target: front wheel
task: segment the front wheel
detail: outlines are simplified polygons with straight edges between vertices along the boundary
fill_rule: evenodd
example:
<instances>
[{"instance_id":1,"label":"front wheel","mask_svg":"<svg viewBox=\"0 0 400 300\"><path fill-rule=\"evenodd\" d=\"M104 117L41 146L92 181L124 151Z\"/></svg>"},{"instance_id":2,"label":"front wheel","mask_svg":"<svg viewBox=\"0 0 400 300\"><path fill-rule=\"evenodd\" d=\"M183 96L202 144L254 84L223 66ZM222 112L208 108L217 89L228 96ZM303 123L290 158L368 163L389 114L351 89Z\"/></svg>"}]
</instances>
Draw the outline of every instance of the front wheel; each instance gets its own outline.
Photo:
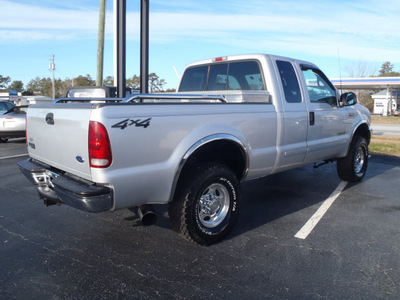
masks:
<instances>
[{"instance_id":1,"label":"front wheel","mask_svg":"<svg viewBox=\"0 0 400 300\"><path fill-rule=\"evenodd\" d=\"M181 234L184 238L202 245L210 245L219 242L228 234L235 224L238 214L238 209L240 198L240 184L236 177L235 173L225 166L217 163L207 163L196 167L182 175L184 178L179 184L177 188L176 196L173 201L169 204L169 212L172 228Z\"/></svg>"},{"instance_id":2,"label":"front wheel","mask_svg":"<svg viewBox=\"0 0 400 300\"><path fill-rule=\"evenodd\" d=\"M361 180L364 176L367 170L368 164L368 144L365 138L355 135L351 143L349 151L346 157L337 160L337 170L339 177L343 180L352 182L356 182Z\"/></svg>"}]
</instances>

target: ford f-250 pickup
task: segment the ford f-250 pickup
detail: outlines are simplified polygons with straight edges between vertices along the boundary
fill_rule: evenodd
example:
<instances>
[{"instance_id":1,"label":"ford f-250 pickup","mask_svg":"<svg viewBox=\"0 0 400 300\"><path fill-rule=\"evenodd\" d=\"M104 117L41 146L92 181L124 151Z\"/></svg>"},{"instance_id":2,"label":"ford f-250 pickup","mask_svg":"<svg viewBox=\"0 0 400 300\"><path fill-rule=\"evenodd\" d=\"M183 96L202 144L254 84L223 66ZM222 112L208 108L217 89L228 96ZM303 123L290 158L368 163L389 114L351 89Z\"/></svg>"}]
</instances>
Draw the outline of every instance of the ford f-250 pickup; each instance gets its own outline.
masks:
<instances>
[{"instance_id":1,"label":"ford f-250 pickup","mask_svg":"<svg viewBox=\"0 0 400 300\"><path fill-rule=\"evenodd\" d=\"M350 92L340 95L322 71L310 62L270 55L257 54L221 57L200 61L186 66L176 94L140 94L121 99L109 98L99 99L65 98L56 100L51 104L30 105L27 116L27 142L30 158L18 163L23 173L36 184L40 196L47 205L61 203L90 212L97 212L137 207L144 222L151 223L154 217L151 204L168 204L171 227L187 239L203 245L213 244L224 238L232 228L238 216L240 199L240 182L265 176L311 163L336 161L338 176L345 181L359 181L365 176L368 163L368 147L371 136L369 111L358 103L355 94Z\"/></svg>"}]
</instances>

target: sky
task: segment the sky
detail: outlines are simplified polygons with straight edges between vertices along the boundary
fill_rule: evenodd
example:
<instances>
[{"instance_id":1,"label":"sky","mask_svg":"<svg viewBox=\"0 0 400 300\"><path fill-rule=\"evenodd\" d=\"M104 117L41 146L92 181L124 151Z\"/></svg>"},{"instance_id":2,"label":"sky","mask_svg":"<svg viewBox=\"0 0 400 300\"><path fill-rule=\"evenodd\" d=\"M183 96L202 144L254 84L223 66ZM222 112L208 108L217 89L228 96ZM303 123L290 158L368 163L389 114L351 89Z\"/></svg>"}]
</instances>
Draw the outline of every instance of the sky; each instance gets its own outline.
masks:
<instances>
[{"instance_id":1,"label":"sky","mask_svg":"<svg viewBox=\"0 0 400 300\"><path fill-rule=\"evenodd\" d=\"M390 61L394 66L394 71L400 72L400 2L396 0L333 0L180 0L150 0L150 13L149 70L168 82L165 88L176 88L179 81L174 68L181 74L186 64L202 59L248 53L265 53L291 57L313 62L321 68L329 78L348 77L351 69L356 75L361 67L377 75L383 62ZM51 57L55 56L55 77L63 79L89 74L96 79L97 43L100 0L71 0L67 1L51 0L0 0L0 75L10 77L12 81L21 80L26 84L35 77L52 77L49 67ZM127 0L127 57L126 78L140 74L140 0ZM113 0L107 0L104 70L104 77L114 75L113 42Z\"/></svg>"}]
</instances>

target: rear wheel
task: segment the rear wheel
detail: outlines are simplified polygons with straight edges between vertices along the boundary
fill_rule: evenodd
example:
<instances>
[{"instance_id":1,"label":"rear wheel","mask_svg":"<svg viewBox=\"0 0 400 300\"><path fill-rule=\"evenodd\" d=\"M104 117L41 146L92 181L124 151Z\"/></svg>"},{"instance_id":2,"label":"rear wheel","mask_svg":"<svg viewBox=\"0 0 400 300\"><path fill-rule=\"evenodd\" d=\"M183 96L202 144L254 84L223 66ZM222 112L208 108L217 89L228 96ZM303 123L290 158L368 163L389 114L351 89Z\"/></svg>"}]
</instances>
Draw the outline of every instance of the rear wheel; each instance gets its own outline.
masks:
<instances>
[{"instance_id":1,"label":"rear wheel","mask_svg":"<svg viewBox=\"0 0 400 300\"><path fill-rule=\"evenodd\" d=\"M177 188L176 197L169 205L169 213L172 227L185 238L202 245L210 245L219 242L228 234L235 224L238 214L238 207L240 199L240 184L235 175L230 169L223 165L215 163L207 163L194 168L182 175L184 178L179 184Z\"/></svg>"},{"instance_id":2,"label":"rear wheel","mask_svg":"<svg viewBox=\"0 0 400 300\"><path fill-rule=\"evenodd\" d=\"M337 170L339 177L343 180L352 182L356 182L361 180L364 176L367 170L368 164L368 144L365 138L355 135L351 143L349 151L346 157L337 160Z\"/></svg>"}]
</instances>

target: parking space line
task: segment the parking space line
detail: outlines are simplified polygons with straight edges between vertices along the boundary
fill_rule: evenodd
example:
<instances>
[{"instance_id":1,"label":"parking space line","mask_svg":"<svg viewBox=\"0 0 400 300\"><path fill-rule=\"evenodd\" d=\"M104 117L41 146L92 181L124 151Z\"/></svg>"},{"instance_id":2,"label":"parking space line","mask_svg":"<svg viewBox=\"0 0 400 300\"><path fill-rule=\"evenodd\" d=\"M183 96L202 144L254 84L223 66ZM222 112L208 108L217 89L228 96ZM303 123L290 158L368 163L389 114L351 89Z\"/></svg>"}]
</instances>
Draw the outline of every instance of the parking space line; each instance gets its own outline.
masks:
<instances>
[{"instance_id":1,"label":"parking space line","mask_svg":"<svg viewBox=\"0 0 400 300\"><path fill-rule=\"evenodd\" d=\"M345 187L346 187L347 183L346 181L342 181L332 194L323 203L319 208L303 227L296 233L295 237L301 239L306 239L311 232L321 219L333 203L338 197Z\"/></svg>"},{"instance_id":2,"label":"parking space line","mask_svg":"<svg viewBox=\"0 0 400 300\"><path fill-rule=\"evenodd\" d=\"M13 156L0 157L0 160L12 158L20 157L24 156L28 156L29 154L26 153L26 154L15 155Z\"/></svg>"}]
</instances>

